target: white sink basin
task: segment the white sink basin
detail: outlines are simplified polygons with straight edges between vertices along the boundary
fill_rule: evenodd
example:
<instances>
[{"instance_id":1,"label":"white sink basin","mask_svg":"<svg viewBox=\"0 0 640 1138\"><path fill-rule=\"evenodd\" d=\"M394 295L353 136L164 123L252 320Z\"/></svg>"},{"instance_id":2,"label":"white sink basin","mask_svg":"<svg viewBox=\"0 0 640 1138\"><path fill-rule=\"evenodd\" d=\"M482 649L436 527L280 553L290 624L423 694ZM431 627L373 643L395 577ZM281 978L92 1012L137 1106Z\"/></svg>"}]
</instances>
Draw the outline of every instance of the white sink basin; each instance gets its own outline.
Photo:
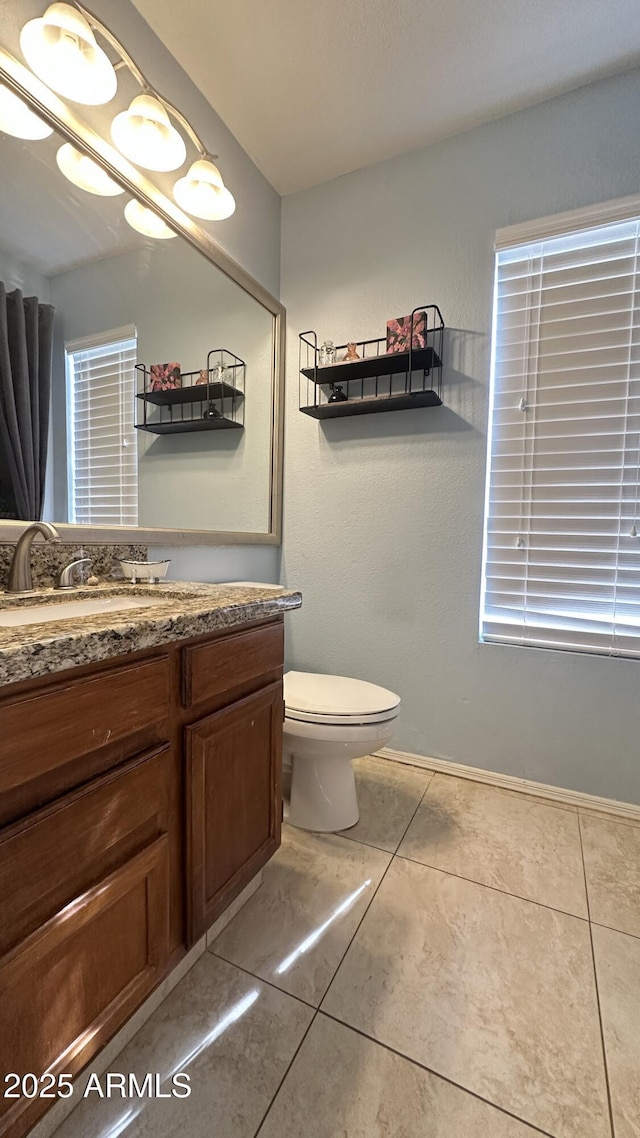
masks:
<instances>
[{"instance_id":1,"label":"white sink basin","mask_svg":"<svg viewBox=\"0 0 640 1138\"><path fill-rule=\"evenodd\" d=\"M27 605L4 610L0 607L0 627L13 627L72 619L85 616L104 615L130 610L142 609L159 603L160 598L147 597L112 596L114 597L99 597L79 600L57 601L47 604Z\"/></svg>"}]
</instances>

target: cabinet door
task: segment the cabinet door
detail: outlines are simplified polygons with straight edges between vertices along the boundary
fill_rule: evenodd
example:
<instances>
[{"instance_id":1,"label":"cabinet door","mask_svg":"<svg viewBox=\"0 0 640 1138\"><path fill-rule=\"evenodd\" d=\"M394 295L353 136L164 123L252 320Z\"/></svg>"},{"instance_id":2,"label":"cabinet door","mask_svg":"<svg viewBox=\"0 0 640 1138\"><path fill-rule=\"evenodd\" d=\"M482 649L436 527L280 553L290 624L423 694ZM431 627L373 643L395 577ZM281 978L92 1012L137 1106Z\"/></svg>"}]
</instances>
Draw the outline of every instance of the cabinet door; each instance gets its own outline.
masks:
<instances>
[{"instance_id":1,"label":"cabinet door","mask_svg":"<svg viewBox=\"0 0 640 1138\"><path fill-rule=\"evenodd\" d=\"M182 938L181 869L178 794L178 765L168 748L136 760L84 786L0 833L0 1081L7 1074L77 1073L132 1014L165 975L171 951ZM0 1088L0 1138L21 1138L51 1103L51 1098L5 1099Z\"/></svg>"},{"instance_id":2,"label":"cabinet door","mask_svg":"<svg viewBox=\"0 0 640 1138\"><path fill-rule=\"evenodd\" d=\"M0 960L0 1071L20 1074L76 1074L113 1032L124 1023L161 978L167 959L168 838L165 834L69 904ZM0 1103L0 1134L20 1138L51 1103L42 1098L12 1100L1 1098Z\"/></svg>"},{"instance_id":3,"label":"cabinet door","mask_svg":"<svg viewBox=\"0 0 640 1138\"><path fill-rule=\"evenodd\" d=\"M282 683L275 683L186 728L187 781L187 886L190 939L194 940L203 933L268 860L280 844L283 707Z\"/></svg>"}]
</instances>

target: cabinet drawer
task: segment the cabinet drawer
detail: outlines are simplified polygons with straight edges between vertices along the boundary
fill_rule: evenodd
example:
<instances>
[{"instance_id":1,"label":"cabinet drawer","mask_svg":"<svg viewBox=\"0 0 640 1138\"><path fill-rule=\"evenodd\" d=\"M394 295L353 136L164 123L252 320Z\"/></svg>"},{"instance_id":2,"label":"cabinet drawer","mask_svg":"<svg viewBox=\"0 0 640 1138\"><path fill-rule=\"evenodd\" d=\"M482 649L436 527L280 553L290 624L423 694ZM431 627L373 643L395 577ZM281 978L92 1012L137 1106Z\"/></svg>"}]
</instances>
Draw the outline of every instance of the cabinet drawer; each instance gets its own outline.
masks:
<instances>
[{"instance_id":1,"label":"cabinet drawer","mask_svg":"<svg viewBox=\"0 0 640 1138\"><path fill-rule=\"evenodd\" d=\"M40 805L110 765L166 739L170 691L169 657L164 656L107 670L94 677L66 681L48 690L0 702L0 824ZM103 752L106 757L92 766L90 756Z\"/></svg>"},{"instance_id":2,"label":"cabinet drawer","mask_svg":"<svg viewBox=\"0 0 640 1138\"><path fill-rule=\"evenodd\" d=\"M0 961L0 1071L19 1073L77 1073L132 1013L158 982L167 961L168 842L165 835L69 904ZM46 1100L0 1100L0 1133L24 1134L48 1104Z\"/></svg>"},{"instance_id":3,"label":"cabinet drawer","mask_svg":"<svg viewBox=\"0 0 640 1138\"><path fill-rule=\"evenodd\" d=\"M231 694L235 697L248 691L260 681L267 682L281 678L284 659L284 627L281 621L262 628L255 628L211 640L206 643L183 649L183 700L186 707L214 700L222 702Z\"/></svg>"},{"instance_id":4,"label":"cabinet drawer","mask_svg":"<svg viewBox=\"0 0 640 1138\"><path fill-rule=\"evenodd\" d=\"M43 924L68 903L171 828L177 828L176 808L178 772L169 748L161 752L141 758L89 784L0 833L0 895L3 915L0 924L0 956Z\"/></svg>"}]
</instances>

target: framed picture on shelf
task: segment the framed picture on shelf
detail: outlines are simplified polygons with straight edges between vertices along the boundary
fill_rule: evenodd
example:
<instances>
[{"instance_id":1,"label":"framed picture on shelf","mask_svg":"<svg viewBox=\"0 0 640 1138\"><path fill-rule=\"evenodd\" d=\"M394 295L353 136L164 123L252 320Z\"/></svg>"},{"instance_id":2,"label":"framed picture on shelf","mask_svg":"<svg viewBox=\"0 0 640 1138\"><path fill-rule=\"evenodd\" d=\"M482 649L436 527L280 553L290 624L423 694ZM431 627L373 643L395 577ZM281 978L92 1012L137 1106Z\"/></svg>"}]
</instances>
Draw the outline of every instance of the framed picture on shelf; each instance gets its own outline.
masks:
<instances>
[{"instance_id":1,"label":"framed picture on shelf","mask_svg":"<svg viewBox=\"0 0 640 1138\"><path fill-rule=\"evenodd\" d=\"M169 390L176 390L182 388L182 377L180 364L176 362L169 362L171 363L152 364L150 368L150 384L149 391L154 392Z\"/></svg>"},{"instance_id":2,"label":"framed picture on shelf","mask_svg":"<svg viewBox=\"0 0 640 1138\"><path fill-rule=\"evenodd\" d=\"M412 315L409 315L387 321L387 333L386 337L387 347L387 353L402 352L408 352L410 347L411 327ZM413 341L412 346L413 350L424 349L427 344L426 338L427 330L427 315L425 311L414 313L413 320Z\"/></svg>"}]
</instances>

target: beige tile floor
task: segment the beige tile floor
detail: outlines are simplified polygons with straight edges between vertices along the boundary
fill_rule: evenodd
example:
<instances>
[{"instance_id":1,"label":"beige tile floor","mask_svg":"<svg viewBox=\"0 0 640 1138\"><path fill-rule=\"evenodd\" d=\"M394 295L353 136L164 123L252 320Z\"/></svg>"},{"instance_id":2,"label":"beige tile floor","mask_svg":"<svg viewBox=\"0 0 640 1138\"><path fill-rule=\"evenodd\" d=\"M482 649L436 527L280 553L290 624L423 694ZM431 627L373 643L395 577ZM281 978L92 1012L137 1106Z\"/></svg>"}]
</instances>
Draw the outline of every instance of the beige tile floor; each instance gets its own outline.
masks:
<instances>
[{"instance_id":1,"label":"beige tile floor","mask_svg":"<svg viewBox=\"0 0 640 1138\"><path fill-rule=\"evenodd\" d=\"M132 1103L86 1099L56 1134L61 1138L367 1138L640 1138L640 826L475 783L368 758L356 764L361 810L359 825L341 835L312 835L285 826L282 846L265 871L263 885L120 1055L112 1070L128 1072L187 1070L193 1087L191 1098Z\"/></svg>"}]
</instances>

